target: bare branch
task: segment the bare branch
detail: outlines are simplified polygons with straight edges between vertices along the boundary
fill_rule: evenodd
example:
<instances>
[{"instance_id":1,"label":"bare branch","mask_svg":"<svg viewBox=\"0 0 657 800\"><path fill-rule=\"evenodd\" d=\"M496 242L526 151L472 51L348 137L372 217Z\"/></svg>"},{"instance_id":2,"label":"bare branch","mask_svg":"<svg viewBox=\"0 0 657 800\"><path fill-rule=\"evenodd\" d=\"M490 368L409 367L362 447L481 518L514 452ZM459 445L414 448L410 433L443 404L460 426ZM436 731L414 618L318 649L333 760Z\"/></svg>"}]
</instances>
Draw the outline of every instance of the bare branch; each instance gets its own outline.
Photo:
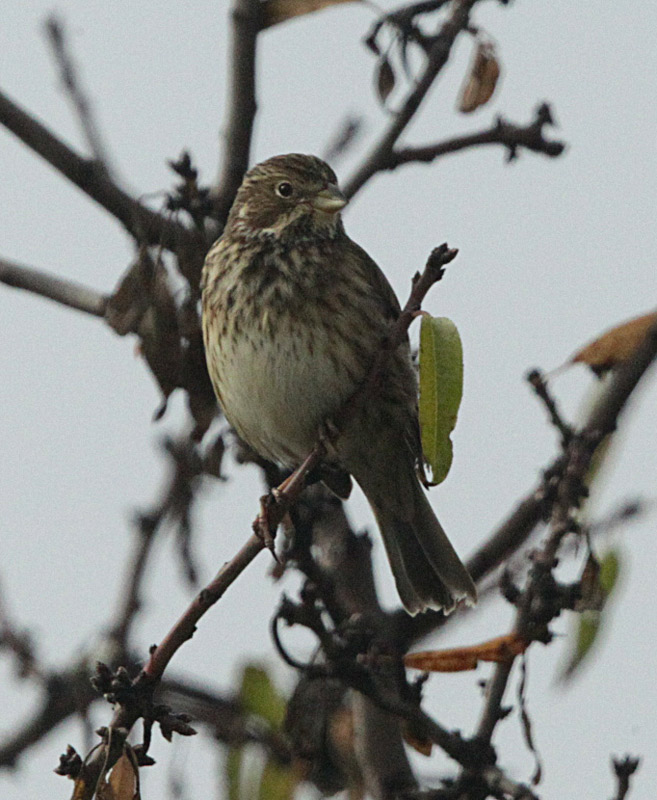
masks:
<instances>
[{"instance_id":1,"label":"bare branch","mask_svg":"<svg viewBox=\"0 0 657 800\"><path fill-rule=\"evenodd\" d=\"M98 317L103 318L109 297L99 293L94 290L72 281L62 279L48 273L8 261L0 258L0 282L12 287L29 291L64 305Z\"/></svg>"},{"instance_id":2,"label":"bare branch","mask_svg":"<svg viewBox=\"0 0 657 800\"><path fill-rule=\"evenodd\" d=\"M519 604L514 629L519 635L531 641L533 636L530 630L532 623L533 596L546 572L551 572L556 563L556 555L563 538L573 527L571 511L579 506L584 492L584 478L596 449L605 436L615 429L620 415L637 385L657 356L657 325L653 325L632 359L618 367L608 388L590 414L581 432L575 435L564 449L563 465L552 508L550 534L541 551L534 558L534 568ZM501 704L512 667L512 662L498 664L488 688L486 701L476 735L483 741L489 742L500 717Z\"/></svg>"},{"instance_id":3,"label":"bare branch","mask_svg":"<svg viewBox=\"0 0 657 800\"><path fill-rule=\"evenodd\" d=\"M157 213L143 205L114 183L98 163L84 158L72 150L42 124L12 101L6 94L0 91L0 124L12 132L25 144L114 216L134 238L143 243L159 245L174 252L191 251L201 258L207 248L207 243L199 232L189 229L175 220Z\"/></svg>"},{"instance_id":4,"label":"bare branch","mask_svg":"<svg viewBox=\"0 0 657 800\"><path fill-rule=\"evenodd\" d=\"M223 164L214 205L217 217L223 222L226 218L236 192L249 165L252 133L254 120L257 108L256 101L255 68L257 36L261 26L261 15L260 0L235 0L232 12L232 48L230 58L231 70L228 97L228 122L224 138Z\"/></svg>"},{"instance_id":5,"label":"bare branch","mask_svg":"<svg viewBox=\"0 0 657 800\"><path fill-rule=\"evenodd\" d=\"M56 64L59 70L62 83L75 110L84 136L95 160L109 173L109 160L93 115L91 105L78 81L76 68L71 55L68 51L63 21L56 15L52 14L46 20L45 27L48 40L51 46Z\"/></svg>"},{"instance_id":6,"label":"bare branch","mask_svg":"<svg viewBox=\"0 0 657 800\"><path fill-rule=\"evenodd\" d=\"M89 683L87 672L80 663L76 663L71 669L65 672L50 675L46 685L46 695L40 708L15 732L0 743L0 767L13 767L24 751L41 740L57 726L71 715L83 712L98 696Z\"/></svg>"},{"instance_id":7,"label":"bare branch","mask_svg":"<svg viewBox=\"0 0 657 800\"><path fill-rule=\"evenodd\" d=\"M377 172L386 169L395 144L415 114L437 76L447 62L453 45L459 33L468 26L471 9L478 0L463 0L454 4L452 12L433 41L428 53L428 61L421 76L379 141L344 187L345 195L350 198Z\"/></svg>"},{"instance_id":8,"label":"bare branch","mask_svg":"<svg viewBox=\"0 0 657 800\"><path fill-rule=\"evenodd\" d=\"M630 778L636 771L640 763L640 759L627 755L624 759L612 758L612 764L617 781L617 790L613 800L624 800L629 791L630 785Z\"/></svg>"},{"instance_id":9,"label":"bare branch","mask_svg":"<svg viewBox=\"0 0 657 800\"><path fill-rule=\"evenodd\" d=\"M519 126L509 122L500 117L490 128L483 131L453 138L431 145L394 149L390 151L387 162L382 162L380 169L392 170L402 165L415 162L430 162L442 156L468 148L485 145L501 145L508 149L508 159L511 160L517 157L517 151L520 147L552 157L560 156L565 148L565 144L559 141L549 140L544 137L543 127L552 122L549 106L544 104L537 109L535 119L526 126Z\"/></svg>"}]
</instances>

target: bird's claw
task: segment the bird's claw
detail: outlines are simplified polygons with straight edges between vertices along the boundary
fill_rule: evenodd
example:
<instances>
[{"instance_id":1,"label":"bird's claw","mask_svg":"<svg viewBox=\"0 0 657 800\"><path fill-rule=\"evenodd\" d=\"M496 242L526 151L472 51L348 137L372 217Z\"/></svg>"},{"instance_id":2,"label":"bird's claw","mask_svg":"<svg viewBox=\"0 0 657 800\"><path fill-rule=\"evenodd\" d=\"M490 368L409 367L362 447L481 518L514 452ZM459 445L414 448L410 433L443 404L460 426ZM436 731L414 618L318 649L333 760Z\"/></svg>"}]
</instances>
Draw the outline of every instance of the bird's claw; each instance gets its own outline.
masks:
<instances>
[{"instance_id":1,"label":"bird's claw","mask_svg":"<svg viewBox=\"0 0 657 800\"><path fill-rule=\"evenodd\" d=\"M278 524L275 519L272 513L274 508L280 501L280 492L276 489L272 489L270 493L260 498L260 511L253 524L253 529L255 534L260 537L264 545L271 553L276 562L280 562L275 550L275 535Z\"/></svg>"}]
</instances>

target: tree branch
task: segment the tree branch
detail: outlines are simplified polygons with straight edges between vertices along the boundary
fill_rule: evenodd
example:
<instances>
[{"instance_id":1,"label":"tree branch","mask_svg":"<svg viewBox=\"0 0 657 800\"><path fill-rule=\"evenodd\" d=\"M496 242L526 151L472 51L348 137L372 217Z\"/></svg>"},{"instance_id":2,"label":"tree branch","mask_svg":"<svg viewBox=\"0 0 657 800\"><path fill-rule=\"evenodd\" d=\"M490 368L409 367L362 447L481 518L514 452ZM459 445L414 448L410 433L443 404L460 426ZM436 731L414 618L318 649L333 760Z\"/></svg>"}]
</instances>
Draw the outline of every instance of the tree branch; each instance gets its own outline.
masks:
<instances>
[{"instance_id":1,"label":"tree branch","mask_svg":"<svg viewBox=\"0 0 657 800\"><path fill-rule=\"evenodd\" d=\"M381 170L388 169L387 165L396 142L415 114L437 76L446 64L457 36L468 25L470 11L478 0L462 0L454 4L452 12L433 41L428 53L428 61L421 76L379 141L370 152L361 165L343 187L345 195L349 198L353 197L372 176Z\"/></svg>"},{"instance_id":2,"label":"tree branch","mask_svg":"<svg viewBox=\"0 0 657 800\"><path fill-rule=\"evenodd\" d=\"M64 88L76 112L84 136L95 160L109 173L109 160L93 115L90 103L78 81L76 68L67 47L63 21L55 14L50 14L45 23L45 29Z\"/></svg>"},{"instance_id":3,"label":"tree branch","mask_svg":"<svg viewBox=\"0 0 657 800\"><path fill-rule=\"evenodd\" d=\"M99 293L94 290L72 281L62 279L48 273L12 262L0 258L0 282L12 287L25 290L47 298L61 304L101 318L104 316L109 297Z\"/></svg>"},{"instance_id":4,"label":"tree branch","mask_svg":"<svg viewBox=\"0 0 657 800\"><path fill-rule=\"evenodd\" d=\"M531 635L533 594L539 591L538 583L546 572L550 572L556 564L556 556L563 537L572 529L571 511L578 507L584 492L584 479L596 449L606 436L615 430L619 416L637 385L657 356L657 325L653 325L632 359L618 367L607 390L593 409L581 431L564 448L563 467L552 507L550 535L539 554L534 557L534 568L519 603L514 630L529 642L533 639ZM501 705L513 662L498 664L488 688L486 701L477 732L477 738L489 743L500 717Z\"/></svg>"},{"instance_id":5,"label":"tree branch","mask_svg":"<svg viewBox=\"0 0 657 800\"><path fill-rule=\"evenodd\" d=\"M624 759L612 758L612 764L617 781L617 790L613 800L624 800L628 793L630 788L630 778L636 771L640 763L640 759L627 755Z\"/></svg>"},{"instance_id":6,"label":"tree branch","mask_svg":"<svg viewBox=\"0 0 657 800\"><path fill-rule=\"evenodd\" d=\"M516 158L519 146L552 157L560 156L565 148L565 143L546 139L543 134L543 127L553 122L548 104L542 104L536 111L535 119L526 126L518 126L499 117L491 127L483 131L449 139L435 144L391 150L386 162L382 162L381 169L393 170L402 165L414 162L427 163L447 154L454 153L467 148L491 144L505 146L508 151L508 160Z\"/></svg>"},{"instance_id":7,"label":"tree branch","mask_svg":"<svg viewBox=\"0 0 657 800\"><path fill-rule=\"evenodd\" d=\"M255 69L257 36L261 26L261 0L235 0L232 12L232 39L230 85L228 93L228 122L224 138L223 164L214 205L217 217L221 222L225 221L236 192L249 165L253 124L257 108L256 99Z\"/></svg>"},{"instance_id":8,"label":"tree branch","mask_svg":"<svg viewBox=\"0 0 657 800\"><path fill-rule=\"evenodd\" d=\"M135 239L142 243L158 245L175 252L191 251L201 258L208 246L200 232L187 228L175 220L157 213L143 205L113 182L102 167L97 162L82 157L66 145L41 123L17 105L4 93L0 91L0 123L15 135L25 144L115 217Z\"/></svg>"}]
</instances>

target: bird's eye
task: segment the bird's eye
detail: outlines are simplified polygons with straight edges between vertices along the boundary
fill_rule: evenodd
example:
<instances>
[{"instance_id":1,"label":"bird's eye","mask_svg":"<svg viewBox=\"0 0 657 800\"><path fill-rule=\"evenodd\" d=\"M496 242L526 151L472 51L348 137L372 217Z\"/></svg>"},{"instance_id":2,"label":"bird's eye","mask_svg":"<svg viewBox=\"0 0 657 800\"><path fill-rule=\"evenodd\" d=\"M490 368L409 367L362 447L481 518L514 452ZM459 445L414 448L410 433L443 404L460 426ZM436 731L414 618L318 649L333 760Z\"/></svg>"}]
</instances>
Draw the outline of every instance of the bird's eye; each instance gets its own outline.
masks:
<instances>
[{"instance_id":1,"label":"bird's eye","mask_svg":"<svg viewBox=\"0 0 657 800\"><path fill-rule=\"evenodd\" d=\"M288 198L292 196L294 190L292 184L286 181L281 181L276 187L276 192L280 197L284 198Z\"/></svg>"}]
</instances>

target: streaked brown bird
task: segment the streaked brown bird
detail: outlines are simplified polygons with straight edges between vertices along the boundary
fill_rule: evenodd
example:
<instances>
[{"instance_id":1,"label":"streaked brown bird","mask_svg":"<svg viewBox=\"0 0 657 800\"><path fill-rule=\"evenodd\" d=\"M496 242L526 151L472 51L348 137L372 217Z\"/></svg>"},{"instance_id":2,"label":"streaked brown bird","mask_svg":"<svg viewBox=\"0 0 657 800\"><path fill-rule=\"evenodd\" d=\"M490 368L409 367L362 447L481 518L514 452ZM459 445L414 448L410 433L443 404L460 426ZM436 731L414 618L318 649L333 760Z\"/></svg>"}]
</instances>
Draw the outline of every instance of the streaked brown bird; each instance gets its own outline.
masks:
<instances>
[{"instance_id":1,"label":"streaked brown bird","mask_svg":"<svg viewBox=\"0 0 657 800\"><path fill-rule=\"evenodd\" d=\"M203 331L208 368L220 405L239 436L263 457L291 468L298 466L314 447L321 432L366 377L374 358L401 309L388 280L367 253L346 235L340 214L347 201L339 189L334 171L323 161L310 155L291 154L274 157L250 169L237 193L223 234L206 256L203 274ZM417 382L407 339L388 359L378 388L346 423L336 441L322 478L340 497L349 495L351 473L366 495L376 516L401 600L411 615L429 608L451 610L459 599L475 602L476 588L433 512L415 469L422 458L417 411Z\"/></svg>"}]
</instances>

